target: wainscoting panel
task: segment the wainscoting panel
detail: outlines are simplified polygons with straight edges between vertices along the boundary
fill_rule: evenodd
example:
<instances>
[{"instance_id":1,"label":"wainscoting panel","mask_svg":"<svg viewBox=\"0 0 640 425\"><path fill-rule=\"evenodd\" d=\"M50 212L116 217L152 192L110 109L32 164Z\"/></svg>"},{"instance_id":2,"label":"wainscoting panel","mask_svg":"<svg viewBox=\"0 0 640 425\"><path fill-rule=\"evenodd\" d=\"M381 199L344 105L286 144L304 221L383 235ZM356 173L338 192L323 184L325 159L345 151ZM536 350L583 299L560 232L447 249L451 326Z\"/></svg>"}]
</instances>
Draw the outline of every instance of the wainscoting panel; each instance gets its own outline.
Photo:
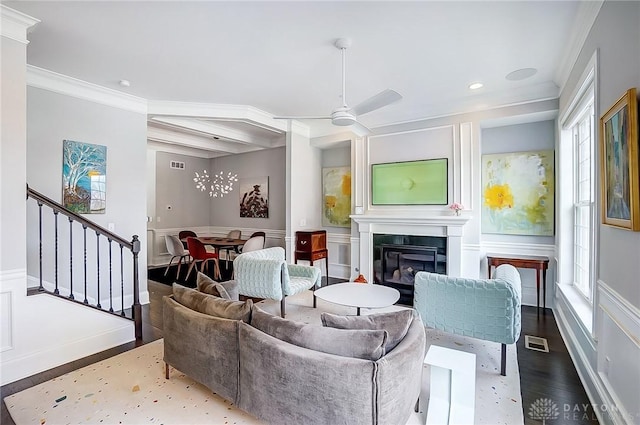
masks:
<instances>
[{"instance_id":1,"label":"wainscoting panel","mask_svg":"<svg viewBox=\"0 0 640 425\"><path fill-rule=\"evenodd\" d=\"M598 281L600 300L598 315L598 342L597 365L598 375L602 382L613 405L609 413L616 417L614 423L640 423L640 407L639 403L640 385L640 370L637 365L640 358L640 311L628 302L604 282Z\"/></svg>"},{"instance_id":2,"label":"wainscoting panel","mask_svg":"<svg viewBox=\"0 0 640 425\"><path fill-rule=\"evenodd\" d=\"M349 234L327 233L327 246L329 253L329 276L337 278L348 279L350 278L351 252L351 237Z\"/></svg>"}]
</instances>

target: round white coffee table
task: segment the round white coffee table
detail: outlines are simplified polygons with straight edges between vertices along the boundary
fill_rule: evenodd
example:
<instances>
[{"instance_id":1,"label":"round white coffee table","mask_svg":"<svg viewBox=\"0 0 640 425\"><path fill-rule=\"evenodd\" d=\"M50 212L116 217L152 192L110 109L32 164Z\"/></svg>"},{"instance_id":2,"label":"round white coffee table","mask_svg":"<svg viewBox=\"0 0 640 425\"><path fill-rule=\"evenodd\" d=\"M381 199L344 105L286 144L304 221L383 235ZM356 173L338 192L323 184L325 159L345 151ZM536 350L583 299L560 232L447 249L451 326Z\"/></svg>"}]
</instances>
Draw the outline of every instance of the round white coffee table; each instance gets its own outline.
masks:
<instances>
[{"instance_id":1,"label":"round white coffee table","mask_svg":"<svg viewBox=\"0 0 640 425\"><path fill-rule=\"evenodd\" d=\"M357 308L357 315L360 315L360 308L381 308L391 306L399 300L400 294L398 290L385 286L377 284L355 283L349 282L329 285L316 290L314 296L329 302L333 303Z\"/></svg>"}]
</instances>

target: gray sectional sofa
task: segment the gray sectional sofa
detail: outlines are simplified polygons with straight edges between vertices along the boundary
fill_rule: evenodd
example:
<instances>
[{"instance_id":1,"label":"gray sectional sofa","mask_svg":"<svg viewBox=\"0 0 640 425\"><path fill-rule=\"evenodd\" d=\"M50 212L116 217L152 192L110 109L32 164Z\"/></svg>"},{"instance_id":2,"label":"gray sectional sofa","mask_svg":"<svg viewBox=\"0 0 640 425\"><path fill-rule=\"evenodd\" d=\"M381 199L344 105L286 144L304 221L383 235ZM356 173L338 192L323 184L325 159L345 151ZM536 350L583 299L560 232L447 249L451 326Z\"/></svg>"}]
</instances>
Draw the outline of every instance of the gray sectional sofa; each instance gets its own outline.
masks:
<instances>
[{"instance_id":1,"label":"gray sectional sofa","mask_svg":"<svg viewBox=\"0 0 640 425\"><path fill-rule=\"evenodd\" d=\"M163 321L164 333L164 358L168 380L170 365L205 385L214 392L263 421L274 424L405 424L419 395L425 346L425 329L417 313L411 310L367 316L338 316L323 314L324 327L283 319L260 310L249 300L243 302L227 300L174 284L174 295L164 299Z\"/></svg>"}]
</instances>

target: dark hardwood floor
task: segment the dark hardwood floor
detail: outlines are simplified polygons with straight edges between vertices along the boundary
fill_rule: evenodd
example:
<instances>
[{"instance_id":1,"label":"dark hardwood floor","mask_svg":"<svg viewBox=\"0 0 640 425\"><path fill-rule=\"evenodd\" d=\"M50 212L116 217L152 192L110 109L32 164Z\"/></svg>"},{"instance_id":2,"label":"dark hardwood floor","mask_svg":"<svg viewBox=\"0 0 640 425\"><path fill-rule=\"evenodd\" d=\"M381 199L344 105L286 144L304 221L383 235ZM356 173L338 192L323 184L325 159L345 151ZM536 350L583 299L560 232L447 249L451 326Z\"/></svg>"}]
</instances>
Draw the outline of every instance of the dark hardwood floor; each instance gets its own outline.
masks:
<instances>
[{"instance_id":1,"label":"dark hardwood floor","mask_svg":"<svg viewBox=\"0 0 640 425\"><path fill-rule=\"evenodd\" d=\"M533 419L530 414L530 408L535 402L539 405L546 400L550 400L546 423L573 425L582 424L599 424L591 406L584 410L583 405L589 405L590 402L581 382L559 331L551 309L540 309L539 316L536 307L528 306L522 306L522 327L521 336L517 344L518 359L525 424L540 424L544 423L542 419ZM549 353L532 350L525 348L525 335L547 338ZM557 410L552 409L554 404Z\"/></svg>"},{"instance_id":2,"label":"dark hardwood floor","mask_svg":"<svg viewBox=\"0 0 640 425\"><path fill-rule=\"evenodd\" d=\"M525 425L543 423L543 419L532 419L529 414L531 405L544 399L550 400L558 410L558 415L553 421L553 425L568 424L598 424L593 410L565 412L565 406L575 407L590 404L559 332L551 309L541 310L539 317L535 307L522 306L522 335L517 344L518 358ZM152 281L148 281L150 303L143 307L143 342L131 342L55 368L1 387L0 392L2 398L69 372L113 356L162 337L162 297L172 292L170 286ZM549 345L549 353L534 351L524 348L524 334L546 338ZM1 413L0 424L14 424L3 401L1 405ZM331 279L331 283L341 280Z\"/></svg>"}]
</instances>

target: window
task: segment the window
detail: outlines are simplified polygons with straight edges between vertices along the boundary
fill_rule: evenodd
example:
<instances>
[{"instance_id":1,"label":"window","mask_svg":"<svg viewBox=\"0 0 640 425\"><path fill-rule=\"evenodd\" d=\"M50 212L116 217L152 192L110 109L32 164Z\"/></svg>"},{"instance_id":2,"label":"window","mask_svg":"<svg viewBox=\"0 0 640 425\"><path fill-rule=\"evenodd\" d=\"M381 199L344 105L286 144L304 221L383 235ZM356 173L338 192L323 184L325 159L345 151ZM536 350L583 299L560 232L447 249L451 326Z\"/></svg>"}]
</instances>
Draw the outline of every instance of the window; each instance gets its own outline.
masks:
<instances>
[{"instance_id":1,"label":"window","mask_svg":"<svg viewBox=\"0 0 640 425\"><path fill-rule=\"evenodd\" d=\"M572 126L573 150L573 255L574 259L573 284L591 303L592 297L594 266L594 251L595 207L594 177L595 173L594 162L594 124L593 89L586 100L586 105L577 117L577 122Z\"/></svg>"}]
</instances>

